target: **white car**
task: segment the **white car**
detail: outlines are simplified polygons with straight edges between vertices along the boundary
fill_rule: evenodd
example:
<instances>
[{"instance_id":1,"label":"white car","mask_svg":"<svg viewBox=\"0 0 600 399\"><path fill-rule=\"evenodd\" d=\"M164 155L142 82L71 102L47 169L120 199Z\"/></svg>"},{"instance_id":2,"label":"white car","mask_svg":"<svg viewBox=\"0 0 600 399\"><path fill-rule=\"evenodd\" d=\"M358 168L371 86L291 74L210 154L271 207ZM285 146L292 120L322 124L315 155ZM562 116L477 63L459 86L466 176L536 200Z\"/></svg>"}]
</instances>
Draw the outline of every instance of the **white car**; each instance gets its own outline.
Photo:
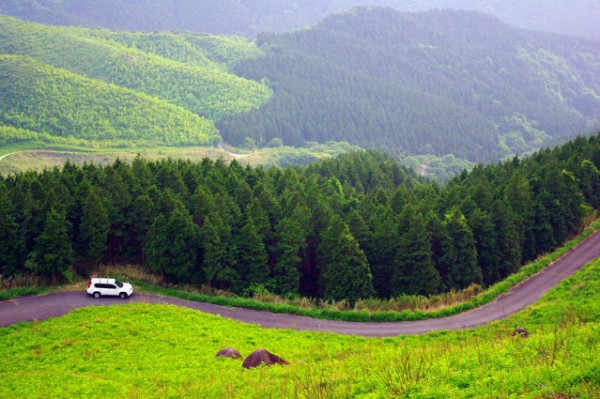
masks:
<instances>
[{"instance_id":1,"label":"white car","mask_svg":"<svg viewBox=\"0 0 600 399\"><path fill-rule=\"evenodd\" d=\"M87 293L95 298L99 298L102 296L118 296L123 299L125 299L133 294L133 286L128 283L119 281L111 278L92 278L88 284Z\"/></svg>"}]
</instances>

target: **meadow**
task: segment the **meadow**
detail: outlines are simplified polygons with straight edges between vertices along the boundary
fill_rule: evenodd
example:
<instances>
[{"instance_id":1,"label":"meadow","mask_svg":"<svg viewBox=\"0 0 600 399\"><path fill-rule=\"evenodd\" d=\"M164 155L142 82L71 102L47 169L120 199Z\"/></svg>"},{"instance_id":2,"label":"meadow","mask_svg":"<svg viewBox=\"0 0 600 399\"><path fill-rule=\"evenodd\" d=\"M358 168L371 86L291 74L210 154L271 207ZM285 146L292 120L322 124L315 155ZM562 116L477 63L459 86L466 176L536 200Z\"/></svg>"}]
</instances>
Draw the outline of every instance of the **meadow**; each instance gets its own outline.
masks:
<instances>
[{"instance_id":1,"label":"meadow","mask_svg":"<svg viewBox=\"0 0 600 399\"><path fill-rule=\"evenodd\" d=\"M403 336L377 339L287 330L266 329L169 305L127 304L112 307L96 306L77 310L63 317L41 322L23 323L0 330L0 397L97 397L116 396L136 398L160 397L227 398L471 398L508 397L531 398L595 398L600 396L600 260L596 260L562 283L533 306L505 320L472 330L434 332L420 336ZM228 346L236 348L244 356L259 348L265 348L289 361L290 365L243 370L240 361L214 357L217 351ZM529 329L529 339L511 335L516 326Z\"/></svg>"},{"instance_id":2,"label":"meadow","mask_svg":"<svg viewBox=\"0 0 600 399\"><path fill-rule=\"evenodd\" d=\"M223 149L216 146L188 146L174 147L158 146L150 143L130 144L124 144L120 147L107 147L100 143L72 140L74 144L49 141L32 140L30 141L0 145L0 175L22 173L33 170L38 171L55 167L61 168L66 161L76 165L88 164L105 165L114 163L118 159L129 163L139 155L148 160L155 160L171 158L176 159L188 159L194 161L200 161L205 158L230 160L237 159L240 164L255 166L279 166L302 165L333 157L359 148L345 143L333 143L321 144L308 148L295 148L286 146L270 148L253 149L249 150L229 147Z\"/></svg>"}]
</instances>

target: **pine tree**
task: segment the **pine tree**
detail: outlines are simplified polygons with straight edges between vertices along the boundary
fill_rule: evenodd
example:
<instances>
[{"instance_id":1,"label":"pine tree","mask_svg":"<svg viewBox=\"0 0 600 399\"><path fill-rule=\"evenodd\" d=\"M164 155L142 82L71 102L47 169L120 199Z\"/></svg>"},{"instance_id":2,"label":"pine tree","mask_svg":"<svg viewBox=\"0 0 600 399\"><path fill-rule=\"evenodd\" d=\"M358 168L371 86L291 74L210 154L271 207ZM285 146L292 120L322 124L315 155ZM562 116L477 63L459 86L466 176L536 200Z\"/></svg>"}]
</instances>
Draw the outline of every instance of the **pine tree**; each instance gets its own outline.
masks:
<instances>
[{"instance_id":1,"label":"pine tree","mask_svg":"<svg viewBox=\"0 0 600 399\"><path fill-rule=\"evenodd\" d=\"M168 218L166 227L168 247L168 261L164 270L167 279L179 283L192 282L196 282L200 281L200 274L197 265L198 237L198 233L197 226L194 224L191 216L183 204L179 204L171 213Z\"/></svg>"},{"instance_id":2,"label":"pine tree","mask_svg":"<svg viewBox=\"0 0 600 399\"><path fill-rule=\"evenodd\" d=\"M492 284L500 279L499 265L501 255L498 250L498 245L496 239L495 225L493 219L488 213L477 208L473 212L468 219L468 223L476 241L476 248L478 264L481 269L483 283L488 286Z\"/></svg>"},{"instance_id":3,"label":"pine tree","mask_svg":"<svg viewBox=\"0 0 600 399\"><path fill-rule=\"evenodd\" d=\"M500 256L498 270L499 278L504 278L517 270L521 264L522 260L522 243L519 232L519 228L515 221L516 216L512 211L507 204L497 199L494 204L494 220L496 228L496 240Z\"/></svg>"},{"instance_id":4,"label":"pine tree","mask_svg":"<svg viewBox=\"0 0 600 399\"><path fill-rule=\"evenodd\" d=\"M333 217L326 231L322 234L318 257L320 272L318 282L321 294L325 299L334 300L347 299L352 307L357 300L370 297L374 294L372 282L372 277L366 257L345 223L338 217Z\"/></svg>"},{"instance_id":5,"label":"pine tree","mask_svg":"<svg viewBox=\"0 0 600 399\"><path fill-rule=\"evenodd\" d=\"M129 237L129 244L134 250L135 254L135 261L143 265L146 263L144 246L154 218L154 203L149 194L139 194L136 198L132 205L129 215L130 220Z\"/></svg>"},{"instance_id":6,"label":"pine tree","mask_svg":"<svg viewBox=\"0 0 600 399\"><path fill-rule=\"evenodd\" d=\"M69 238L69 224L64 213L53 208L49 212L46 219L42 233L35 240L35 245L33 250L30 254L26 263L26 267L36 274L48 278L51 282L56 283L63 279L69 280L71 275L74 258L72 244Z\"/></svg>"},{"instance_id":7,"label":"pine tree","mask_svg":"<svg viewBox=\"0 0 600 399\"><path fill-rule=\"evenodd\" d=\"M276 227L275 233L278 238L275 248L276 256L276 263L271 275L273 283L270 289L279 294L298 294L300 286L300 270L302 263L302 259L299 255L305 246L305 241L304 232L299 222L292 217L282 219Z\"/></svg>"},{"instance_id":8,"label":"pine tree","mask_svg":"<svg viewBox=\"0 0 600 399\"><path fill-rule=\"evenodd\" d=\"M19 252L19 229L15 217L15 208L8 194L8 191L4 184L0 183L0 275L7 276L13 276L20 271Z\"/></svg>"},{"instance_id":9,"label":"pine tree","mask_svg":"<svg viewBox=\"0 0 600 399\"><path fill-rule=\"evenodd\" d=\"M368 259L373 276L373 285L378 297L384 298L388 298L392 296L392 284L391 279L394 269L394 259L397 253L398 239L398 230L395 219L386 207L382 206L378 206L371 214L369 222L369 229L371 232L371 238L366 245L365 252Z\"/></svg>"},{"instance_id":10,"label":"pine tree","mask_svg":"<svg viewBox=\"0 0 600 399\"><path fill-rule=\"evenodd\" d=\"M442 261L448 274L446 285L451 288L463 289L474 283L481 284L482 280L482 273L477 260L476 243L472 232L468 225L465 217L459 209L455 208L446 217L445 225L446 226L448 242L444 249L446 251L442 257Z\"/></svg>"},{"instance_id":11,"label":"pine tree","mask_svg":"<svg viewBox=\"0 0 600 399\"><path fill-rule=\"evenodd\" d=\"M167 228L167 219L164 214L159 214L153 221L146 238L144 251L148 266L152 272L164 277L165 271L168 267L169 245L169 240Z\"/></svg>"},{"instance_id":12,"label":"pine tree","mask_svg":"<svg viewBox=\"0 0 600 399\"><path fill-rule=\"evenodd\" d=\"M210 287L222 289L227 289L231 287L239 287L241 284L241 277L238 273L235 267L236 262L234 257L235 249L230 246L231 234L231 227L223 222L223 220L218 213L210 213L205 219L204 225L200 228L201 248L203 254L202 263L202 270L205 281Z\"/></svg>"},{"instance_id":13,"label":"pine tree","mask_svg":"<svg viewBox=\"0 0 600 399\"><path fill-rule=\"evenodd\" d=\"M82 214L78 237L81 247L84 248L85 254L95 263L99 262L103 256L107 246L107 241L110 225L106 208L97 193L96 189L92 188L89 193L87 198L82 208Z\"/></svg>"},{"instance_id":14,"label":"pine tree","mask_svg":"<svg viewBox=\"0 0 600 399\"><path fill-rule=\"evenodd\" d=\"M399 239L398 250L394 262L394 270L391 277L392 285L392 292L395 297L404 294L414 294L427 295L437 292L440 286L441 281L432 259L431 242L422 215L417 213L413 206L409 204L405 208L401 215L401 222L404 226Z\"/></svg>"},{"instance_id":15,"label":"pine tree","mask_svg":"<svg viewBox=\"0 0 600 399\"><path fill-rule=\"evenodd\" d=\"M268 256L263 242L263 238L260 234L251 217L246 217L246 221L240 232L237 241L237 252L238 256L237 271L241 278L242 287L236 287L233 289L239 292L243 289L259 289L266 285L269 274Z\"/></svg>"}]
</instances>

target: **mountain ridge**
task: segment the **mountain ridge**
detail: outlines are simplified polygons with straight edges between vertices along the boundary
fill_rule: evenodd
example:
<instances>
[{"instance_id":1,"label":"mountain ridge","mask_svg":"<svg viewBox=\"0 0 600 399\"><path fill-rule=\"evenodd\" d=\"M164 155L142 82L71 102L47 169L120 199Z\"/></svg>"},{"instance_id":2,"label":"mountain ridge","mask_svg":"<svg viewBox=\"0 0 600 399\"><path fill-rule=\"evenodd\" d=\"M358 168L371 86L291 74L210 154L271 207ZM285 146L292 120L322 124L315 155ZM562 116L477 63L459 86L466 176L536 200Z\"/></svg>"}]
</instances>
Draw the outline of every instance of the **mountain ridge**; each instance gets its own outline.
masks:
<instances>
[{"instance_id":1,"label":"mountain ridge","mask_svg":"<svg viewBox=\"0 0 600 399\"><path fill-rule=\"evenodd\" d=\"M600 82L594 72L600 63L600 42L517 30L492 17L474 12L441 10L412 14L381 8L360 8L351 13L332 16L313 28L290 33L258 35L257 43L267 56L242 62L233 69L239 74L255 80L267 78L274 88L274 95L264 107L247 113L225 118L217 124L225 139L239 145L249 136L258 143L266 143L278 136L286 143L296 145L311 141L344 140L366 147L373 146L390 152L429 153L441 156L451 153L476 162L491 161L536 149L554 137L575 135L595 130L600 124Z\"/></svg>"},{"instance_id":2,"label":"mountain ridge","mask_svg":"<svg viewBox=\"0 0 600 399\"><path fill-rule=\"evenodd\" d=\"M426 11L431 9L446 8L478 11L497 16L507 23L518 27L600 39L600 29L596 21L600 18L600 5L594 0L572 0L567 3L561 0L525 0L517 1L471 0L241 0L182 0L175 2L164 0L105 0L101 2L90 0L4 0L0 6L0 12L28 20L59 25L76 25L94 27L102 27L120 30L186 30L219 34L232 34L250 36L263 32L281 32L295 30L314 25L330 15L348 11L357 6L383 6L406 12Z\"/></svg>"}]
</instances>

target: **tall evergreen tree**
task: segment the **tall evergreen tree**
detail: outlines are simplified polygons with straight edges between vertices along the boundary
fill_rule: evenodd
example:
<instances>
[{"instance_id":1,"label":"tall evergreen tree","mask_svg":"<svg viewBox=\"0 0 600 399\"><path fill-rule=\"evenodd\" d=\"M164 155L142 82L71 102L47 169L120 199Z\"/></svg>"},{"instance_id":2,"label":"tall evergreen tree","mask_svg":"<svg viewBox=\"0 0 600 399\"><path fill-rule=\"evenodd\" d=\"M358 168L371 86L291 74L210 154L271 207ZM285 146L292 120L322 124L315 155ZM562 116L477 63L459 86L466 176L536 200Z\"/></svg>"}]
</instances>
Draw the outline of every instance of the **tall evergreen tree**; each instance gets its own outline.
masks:
<instances>
[{"instance_id":1,"label":"tall evergreen tree","mask_svg":"<svg viewBox=\"0 0 600 399\"><path fill-rule=\"evenodd\" d=\"M401 215L402 231L398 244L398 250L394 262L394 270L391 278L393 295L398 296L404 294L416 294L427 295L437 292L440 286L441 280L432 259L431 241L422 215L416 211L412 205L408 203Z\"/></svg>"},{"instance_id":2,"label":"tall evergreen tree","mask_svg":"<svg viewBox=\"0 0 600 399\"><path fill-rule=\"evenodd\" d=\"M305 234L298 220L292 217L288 217L281 220L276 227L275 235L279 238L275 246L276 260L275 266L271 273L272 281L271 290L279 294L298 294L300 286L300 270L302 263L300 255L305 246Z\"/></svg>"},{"instance_id":3,"label":"tall evergreen tree","mask_svg":"<svg viewBox=\"0 0 600 399\"><path fill-rule=\"evenodd\" d=\"M231 227L224 222L217 212L208 215L205 220L204 225L200 228L201 246L203 256L202 261L202 269L205 281L210 287L222 289L233 287L241 286L240 279L244 277L239 275L235 267L236 262L234 257L235 249L230 245L231 237Z\"/></svg>"},{"instance_id":4,"label":"tall evergreen tree","mask_svg":"<svg viewBox=\"0 0 600 399\"><path fill-rule=\"evenodd\" d=\"M15 218L15 208L8 194L8 190L5 185L0 182L0 274L7 277L16 275L20 271L19 246L19 227Z\"/></svg>"},{"instance_id":5,"label":"tall evergreen tree","mask_svg":"<svg viewBox=\"0 0 600 399\"><path fill-rule=\"evenodd\" d=\"M326 231L322 234L318 257L320 272L318 283L322 295L325 299L338 300L347 299L352 307L357 300L372 296L374 292L372 282L372 275L370 271L368 262L358 243L351 234L346 224L339 217L334 217Z\"/></svg>"},{"instance_id":6,"label":"tall evergreen tree","mask_svg":"<svg viewBox=\"0 0 600 399\"><path fill-rule=\"evenodd\" d=\"M90 191L82 209L81 222L79 226L79 233L78 235L79 243L85 254L89 257L92 262L96 263L102 260L107 246L107 241L110 225L106 208L96 191L93 187Z\"/></svg>"},{"instance_id":7,"label":"tall evergreen tree","mask_svg":"<svg viewBox=\"0 0 600 399\"><path fill-rule=\"evenodd\" d=\"M465 288L472 283L482 283L482 273L478 263L476 247L476 242L464 216L458 208L454 208L446 217L445 223L446 227L448 241L445 246L445 252L441 260L448 272L447 280L445 281L446 287L461 289Z\"/></svg>"},{"instance_id":8,"label":"tall evergreen tree","mask_svg":"<svg viewBox=\"0 0 600 399\"><path fill-rule=\"evenodd\" d=\"M171 212L167 221L167 228L168 256L169 262L166 263L165 274L169 280L179 283L191 282L194 283L201 281L200 270L197 264L198 238L198 230L186 208L181 204Z\"/></svg>"},{"instance_id":9,"label":"tall evergreen tree","mask_svg":"<svg viewBox=\"0 0 600 399\"><path fill-rule=\"evenodd\" d=\"M130 219L132 222L128 233L129 240L129 244L135 251L135 261L143 265L144 265L146 260L144 248L148 234L151 228L154 217L154 203L148 193L138 195L132 205L129 215Z\"/></svg>"},{"instance_id":10,"label":"tall evergreen tree","mask_svg":"<svg viewBox=\"0 0 600 399\"><path fill-rule=\"evenodd\" d=\"M469 216L468 223L476 242L476 248L478 264L481 269L482 276L482 280L485 285L490 285L500 279L500 259L501 255L498 250L498 245L496 239L496 234L494 222L492 216L487 212L478 208Z\"/></svg>"},{"instance_id":11,"label":"tall evergreen tree","mask_svg":"<svg viewBox=\"0 0 600 399\"><path fill-rule=\"evenodd\" d=\"M242 278L242 287L233 287L237 291L244 289L256 289L266 285L269 274L268 258L262 236L259 232L253 221L252 217L246 215L246 220L237 239L237 257L238 255L237 268L238 273Z\"/></svg>"},{"instance_id":12,"label":"tall evergreen tree","mask_svg":"<svg viewBox=\"0 0 600 399\"><path fill-rule=\"evenodd\" d=\"M500 200L496 200L493 205L494 219L496 230L495 236L500 256L499 259L498 274L500 278L504 278L517 270L521 264L522 260L522 241L519 232L519 228L515 220L517 217L512 211L508 205Z\"/></svg>"},{"instance_id":13,"label":"tall evergreen tree","mask_svg":"<svg viewBox=\"0 0 600 399\"><path fill-rule=\"evenodd\" d=\"M378 296L384 298L388 298L392 296L392 283L391 278L394 271L394 259L397 253L398 239L398 230L395 219L388 208L382 205L375 208L370 216L369 223L369 229L371 233L371 239L366 243L365 253L368 259L373 276L373 286Z\"/></svg>"},{"instance_id":14,"label":"tall evergreen tree","mask_svg":"<svg viewBox=\"0 0 600 399\"><path fill-rule=\"evenodd\" d=\"M35 240L35 245L26 262L26 267L34 273L43 277L48 278L51 282L55 283L65 279L69 280L73 265L74 259L73 248L69 236L69 224L64 213L53 208L49 212L46 219L42 233Z\"/></svg>"},{"instance_id":15,"label":"tall evergreen tree","mask_svg":"<svg viewBox=\"0 0 600 399\"><path fill-rule=\"evenodd\" d=\"M160 213L153 221L146 238L144 251L148 266L152 272L164 277L165 271L168 267L169 259L169 240L167 226L167 219L164 214Z\"/></svg>"}]
</instances>

